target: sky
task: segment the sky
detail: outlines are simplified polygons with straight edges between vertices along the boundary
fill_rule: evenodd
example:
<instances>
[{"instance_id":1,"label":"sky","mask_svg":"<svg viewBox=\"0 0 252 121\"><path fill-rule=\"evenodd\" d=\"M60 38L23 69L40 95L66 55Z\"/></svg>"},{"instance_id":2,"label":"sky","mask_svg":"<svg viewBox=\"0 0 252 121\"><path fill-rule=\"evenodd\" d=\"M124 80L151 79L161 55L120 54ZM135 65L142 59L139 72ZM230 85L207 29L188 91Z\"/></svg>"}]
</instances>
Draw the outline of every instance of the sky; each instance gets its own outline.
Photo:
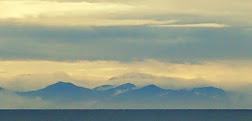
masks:
<instances>
[{"instance_id":1,"label":"sky","mask_svg":"<svg viewBox=\"0 0 252 121\"><path fill-rule=\"evenodd\" d=\"M0 0L0 86L16 90L34 90L59 81L68 81L86 87L93 87L108 83L111 78L131 73L141 73L151 75L160 78L160 82L153 82L164 88L168 87L169 83L166 78L174 78L197 84L213 85L228 90L239 90L248 85L252 85L252 77L251 73L252 65L252 17L251 13L252 9L252 0L210 0L212 1L192 0L188 1L182 0L129 0L125 1L109 0ZM146 83L140 79L135 82L140 85ZM181 87L189 87L193 86L189 84ZM178 81L182 85L187 83Z\"/></svg>"}]
</instances>

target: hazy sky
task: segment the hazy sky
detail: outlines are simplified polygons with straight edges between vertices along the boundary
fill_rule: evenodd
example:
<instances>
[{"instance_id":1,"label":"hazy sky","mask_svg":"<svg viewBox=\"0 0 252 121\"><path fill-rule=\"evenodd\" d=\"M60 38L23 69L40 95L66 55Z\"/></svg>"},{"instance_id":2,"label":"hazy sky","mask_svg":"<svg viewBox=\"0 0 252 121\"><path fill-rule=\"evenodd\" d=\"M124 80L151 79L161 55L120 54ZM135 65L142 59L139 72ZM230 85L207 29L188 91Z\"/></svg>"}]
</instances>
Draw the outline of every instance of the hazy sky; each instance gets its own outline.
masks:
<instances>
[{"instance_id":1,"label":"hazy sky","mask_svg":"<svg viewBox=\"0 0 252 121\"><path fill-rule=\"evenodd\" d=\"M106 81L112 77L121 75L127 73L143 73L158 76L184 79L188 81L194 80L194 83L212 83L219 84L222 88L232 89L244 86L252 83L252 13L252 0L210 0L206 1L198 0L128 0L124 1L112 0L0 0L0 85L18 90L24 90L35 89L60 80L73 82L85 86L95 86L106 83ZM141 83L140 79L137 83Z\"/></svg>"}]
</instances>

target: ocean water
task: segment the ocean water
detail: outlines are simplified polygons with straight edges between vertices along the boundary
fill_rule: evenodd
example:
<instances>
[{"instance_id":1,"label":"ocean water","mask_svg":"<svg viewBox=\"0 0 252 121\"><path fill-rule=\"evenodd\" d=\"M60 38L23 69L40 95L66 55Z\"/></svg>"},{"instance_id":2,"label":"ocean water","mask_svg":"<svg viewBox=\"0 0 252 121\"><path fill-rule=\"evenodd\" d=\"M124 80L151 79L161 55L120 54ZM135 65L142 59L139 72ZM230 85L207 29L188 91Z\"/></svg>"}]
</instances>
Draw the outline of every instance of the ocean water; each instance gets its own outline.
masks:
<instances>
[{"instance_id":1,"label":"ocean water","mask_svg":"<svg viewBox=\"0 0 252 121\"><path fill-rule=\"evenodd\" d=\"M252 110L0 110L0 121L252 121Z\"/></svg>"}]
</instances>

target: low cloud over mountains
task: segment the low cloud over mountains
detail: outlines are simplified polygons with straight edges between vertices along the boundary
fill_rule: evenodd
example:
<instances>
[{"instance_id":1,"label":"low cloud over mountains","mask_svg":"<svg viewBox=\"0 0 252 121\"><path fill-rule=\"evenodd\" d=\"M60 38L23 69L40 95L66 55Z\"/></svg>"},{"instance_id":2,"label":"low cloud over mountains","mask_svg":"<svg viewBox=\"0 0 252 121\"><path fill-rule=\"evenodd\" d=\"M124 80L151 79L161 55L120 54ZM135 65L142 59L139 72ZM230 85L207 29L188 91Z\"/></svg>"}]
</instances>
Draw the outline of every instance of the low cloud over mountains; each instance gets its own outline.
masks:
<instances>
[{"instance_id":1,"label":"low cloud over mountains","mask_svg":"<svg viewBox=\"0 0 252 121\"><path fill-rule=\"evenodd\" d=\"M216 108L220 109L231 108L238 108L242 106L237 104L237 101L241 101L243 100L245 95L237 95L233 92L226 91L218 88L212 87L202 87L190 89L180 89L176 90L172 89L164 89L152 84L141 87L136 86L131 83L126 83L118 86L112 85L104 85L91 89L78 86L71 83L65 82L58 82L41 89L33 91L23 92L13 92L3 89L0 91L0 95L3 100L0 104L1 108L55 108L73 108L104 109L108 108L113 109L126 109L131 108L138 109L143 109L147 108L154 109L173 109L184 108L182 109L208 108L212 109ZM20 103L15 103L15 99ZM236 97L239 96L239 100ZM4 105L5 102L8 105Z\"/></svg>"}]
</instances>

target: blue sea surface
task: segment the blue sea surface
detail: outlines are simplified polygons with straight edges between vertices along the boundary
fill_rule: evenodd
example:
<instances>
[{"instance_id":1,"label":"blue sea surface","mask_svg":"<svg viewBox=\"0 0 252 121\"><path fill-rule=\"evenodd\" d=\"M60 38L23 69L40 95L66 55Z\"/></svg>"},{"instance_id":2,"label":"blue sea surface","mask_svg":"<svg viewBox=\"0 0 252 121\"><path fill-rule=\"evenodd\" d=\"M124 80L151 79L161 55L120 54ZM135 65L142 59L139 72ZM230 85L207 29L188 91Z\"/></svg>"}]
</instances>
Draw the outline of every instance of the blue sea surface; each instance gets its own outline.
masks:
<instances>
[{"instance_id":1,"label":"blue sea surface","mask_svg":"<svg viewBox=\"0 0 252 121\"><path fill-rule=\"evenodd\" d=\"M252 121L252 110L0 110L0 121Z\"/></svg>"}]
</instances>

